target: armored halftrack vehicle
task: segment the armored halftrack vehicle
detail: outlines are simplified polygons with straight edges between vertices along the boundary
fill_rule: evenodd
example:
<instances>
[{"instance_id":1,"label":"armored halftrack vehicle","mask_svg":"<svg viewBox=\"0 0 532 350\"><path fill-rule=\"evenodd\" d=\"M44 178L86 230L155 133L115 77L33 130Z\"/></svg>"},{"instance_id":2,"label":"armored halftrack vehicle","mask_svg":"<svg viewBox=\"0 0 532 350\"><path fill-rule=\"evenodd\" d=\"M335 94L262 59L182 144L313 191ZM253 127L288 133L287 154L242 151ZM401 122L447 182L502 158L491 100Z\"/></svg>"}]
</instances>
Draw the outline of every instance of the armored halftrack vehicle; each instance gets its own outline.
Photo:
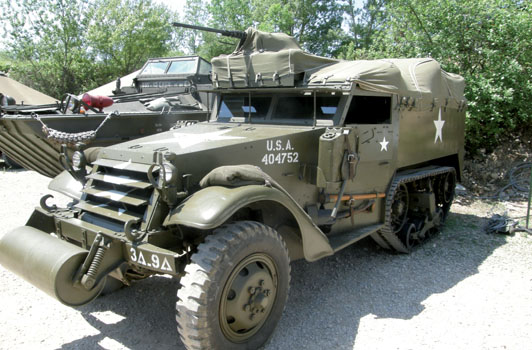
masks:
<instances>
[{"instance_id":1,"label":"armored halftrack vehicle","mask_svg":"<svg viewBox=\"0 0 532 350\"><path fill-rule=\"evenodd\" d=\"M0 149L18 163L29 169L50 177L58 175L63 169L59 157L62 145L66 145L69 152L78 143L83 143L89 147L102 147L168 130L178 124L207 120L213 99L207 91L212 86L209 77L211 69L210 63L197 56L182 57L158 58L149 59L135 77L118 80L81 96L67 95L60 104L3 106L0 121Z\"/></svg>"},{"instance_id":2,"label":"armored halftrack vehicle","mask_svg":"<svg viewBox=\"0 0 532 350\"><path fill-rule=\"evenodd\" d=\"M218 88L213 111L209 121L107 147L99 151L90 171L86 173L87 155L79 150L70 159L70 174L82 184L81 194L70 191L74 202L66 208L56 208L44 197L25 225L9 232L0 241L0 263L67 305L82 305L96 298L109 280L125 284L156 274L167 274L180 278L177 305L178 332L188 349L256 349L270 337L283 311L288 296L291 260L304 259L312 263L369 236L386 249L406 253L442 228L453 200L455 184L461 177L464 137L464 82L461 77L444 72L434 59L389 59L370 61L341 61L304 53L292 37L248 29L235 53L213 59L212 82ZM58 178L54 187L60 188L63 180ZM70 193L66 180L62 193Z\"/></svg>"}]
</instances>

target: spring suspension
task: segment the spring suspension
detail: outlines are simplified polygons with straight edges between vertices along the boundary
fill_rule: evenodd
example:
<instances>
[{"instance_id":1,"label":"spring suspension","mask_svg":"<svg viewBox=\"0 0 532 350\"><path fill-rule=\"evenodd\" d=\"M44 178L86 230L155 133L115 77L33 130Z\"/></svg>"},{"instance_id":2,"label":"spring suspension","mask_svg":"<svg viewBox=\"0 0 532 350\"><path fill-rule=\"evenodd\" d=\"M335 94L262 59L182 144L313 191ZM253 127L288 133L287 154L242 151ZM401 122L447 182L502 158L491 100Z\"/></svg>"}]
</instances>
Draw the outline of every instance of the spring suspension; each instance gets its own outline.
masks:
<instances>
[{"instance_id":1,"label":"spring suspension","mask_svg":"<svg viewBox=\"0 0 532 350\"><path fill-rule=\"evenodd\" d=\"M102 236L98 235L92 245L88 255L83 265L81 270L83 274L81 279L81 283L87 290L91 290L95 285L96 279L98 272L103 260L107 249L104 245L99 245L102 241Z\"/></svg>"},{"instance_id":2,"label":"spring suspension","mask_svg":"<svg viewBox=\"0 0 532 350\"><path fill-rule=\"evenodd\" d=\"M91 278L95 278L99 269L100 265L103 260L105 252L105 248L103 247L98 247L97 251L91 264L88 271L87 271L86 275Z\"/></svg>"}]
</instances>

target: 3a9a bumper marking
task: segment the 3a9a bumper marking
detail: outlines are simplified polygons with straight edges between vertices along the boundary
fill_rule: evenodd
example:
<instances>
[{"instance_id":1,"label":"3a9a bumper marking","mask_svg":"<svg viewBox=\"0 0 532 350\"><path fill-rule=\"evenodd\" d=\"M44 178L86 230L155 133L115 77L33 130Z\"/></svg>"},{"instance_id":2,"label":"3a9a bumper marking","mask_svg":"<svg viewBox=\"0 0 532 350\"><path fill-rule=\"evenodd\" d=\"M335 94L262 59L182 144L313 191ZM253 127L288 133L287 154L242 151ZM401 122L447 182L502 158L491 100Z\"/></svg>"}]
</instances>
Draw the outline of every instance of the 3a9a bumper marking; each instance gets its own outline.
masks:
<instances>
[{"instance_id":1,"label":"3a9a bumper marking","mask_svg":"<svg viewBox=\"0 0 532 350\"><path fill-rule=\"evenodd\" d=\"M156 248L150 244L142 244L138 245L126 244L126 249L128 261L136 265L152 270L174 275L177 271L175 262L179 255L177 254L170 254L150 249L151 247Z\"/></svg>"}]
</instances>

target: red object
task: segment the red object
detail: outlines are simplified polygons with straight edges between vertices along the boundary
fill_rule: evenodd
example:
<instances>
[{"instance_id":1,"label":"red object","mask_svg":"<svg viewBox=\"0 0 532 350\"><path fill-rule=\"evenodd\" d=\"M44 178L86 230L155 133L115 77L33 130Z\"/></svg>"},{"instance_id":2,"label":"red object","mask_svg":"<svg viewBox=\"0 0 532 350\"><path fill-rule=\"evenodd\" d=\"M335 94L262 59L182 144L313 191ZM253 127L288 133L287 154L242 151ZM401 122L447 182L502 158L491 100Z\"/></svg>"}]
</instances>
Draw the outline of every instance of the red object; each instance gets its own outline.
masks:
<instances>
[{"instance_id":1,"label":"red object","mask_svg":"<svg viewBox=\"0 0 532 350\"><path fill-rule=\"evenodd\" d=\"M93 96L89 94L85 93L82 97L82 101L85 103L89 106L96 108L101 112L103 108L111 106L114 102L112 98L105 96Z\"/></svg>"}]
</instances>

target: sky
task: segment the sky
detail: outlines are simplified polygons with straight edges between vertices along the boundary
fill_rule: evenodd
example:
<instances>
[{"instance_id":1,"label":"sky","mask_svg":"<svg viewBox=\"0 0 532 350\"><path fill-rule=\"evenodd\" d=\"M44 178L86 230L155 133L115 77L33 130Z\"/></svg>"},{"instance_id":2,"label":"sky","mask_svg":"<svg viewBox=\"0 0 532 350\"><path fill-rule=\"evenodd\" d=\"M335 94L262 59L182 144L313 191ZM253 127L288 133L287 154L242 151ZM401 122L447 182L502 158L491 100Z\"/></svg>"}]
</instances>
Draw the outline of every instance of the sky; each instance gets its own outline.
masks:
<instances>
[{"instance_id":1,"label":"sky","mask_svg":"<svg viewBox=\"0 0 532 350\"><path fill-rule=\"evenodd\" d=\"M186 0L154 0L155 3L163 4L176 11L182 16L185 5Z\"/></svg>"}]
</instances>

